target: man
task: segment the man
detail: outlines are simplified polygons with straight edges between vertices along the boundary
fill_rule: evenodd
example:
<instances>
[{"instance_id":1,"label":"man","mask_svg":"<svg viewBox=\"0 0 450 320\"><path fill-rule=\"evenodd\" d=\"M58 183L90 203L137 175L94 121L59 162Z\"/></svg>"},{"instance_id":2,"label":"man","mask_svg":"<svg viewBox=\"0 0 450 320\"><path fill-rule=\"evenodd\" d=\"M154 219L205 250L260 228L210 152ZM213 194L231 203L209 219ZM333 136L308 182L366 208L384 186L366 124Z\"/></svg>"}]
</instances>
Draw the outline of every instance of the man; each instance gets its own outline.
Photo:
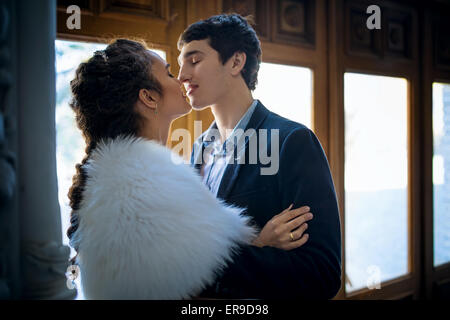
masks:
<instances>
[{"instance_id":1,"label":"man","mask_svg":"<svg viewBox=\"0 0 450 320\"><path fill-rule=\"evenodd\" d=\"M339 215L334 187L327 160L320 144L314 133L304 126L284 118L268 110L257 100L253 99L251 91L255 89L261 56L260 43L253 28L238 14L216 16L190 25L180 37L178 44L180 69L179 78L184 85L193 108L199 110L210 107L215 119L212 125L194 144L191 162L200 172L205 183L216 196L231 204L247 208L247 212L259 227L264 226L273 216L293 203L294 207L309 206L314 218L308 225L309 238L305 245L292 250L283 250L268 246L262 247L253 246L243 247L217 281L215 285L204 292L204 296L219 298L313 298L328 299L334 297L341 285L341 241ZM295 230L284 235L295 242ZM255 155L260 157L255 164Z\"/></svg>"}]
</instances>

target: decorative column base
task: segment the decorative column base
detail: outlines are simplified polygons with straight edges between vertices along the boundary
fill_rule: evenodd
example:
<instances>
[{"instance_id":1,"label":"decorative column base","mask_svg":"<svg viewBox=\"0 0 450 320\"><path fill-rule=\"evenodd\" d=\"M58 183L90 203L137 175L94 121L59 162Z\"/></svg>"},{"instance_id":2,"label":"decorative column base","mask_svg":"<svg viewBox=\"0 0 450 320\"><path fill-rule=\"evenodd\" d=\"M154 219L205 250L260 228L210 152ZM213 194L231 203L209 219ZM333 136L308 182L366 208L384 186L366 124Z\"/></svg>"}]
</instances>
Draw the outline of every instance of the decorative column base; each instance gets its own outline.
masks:
<instances>
[{"instance_id":1,"label":"decorative column base","mask_svg":"<svg viewBox=\"0 0 450 320\"><path fill-rule=\"evenodd\" d=\"M22 248L22 280L23 286L22 290L23 294L22 298L27 299L74 299L77 293L76 289L69 289L66 284L66 279L65 274L70 262L66 259L70 254L70 250L67 246L59 244L55 242L40 244L32 242L26 242Z\"/></svg>"}]
</instances>

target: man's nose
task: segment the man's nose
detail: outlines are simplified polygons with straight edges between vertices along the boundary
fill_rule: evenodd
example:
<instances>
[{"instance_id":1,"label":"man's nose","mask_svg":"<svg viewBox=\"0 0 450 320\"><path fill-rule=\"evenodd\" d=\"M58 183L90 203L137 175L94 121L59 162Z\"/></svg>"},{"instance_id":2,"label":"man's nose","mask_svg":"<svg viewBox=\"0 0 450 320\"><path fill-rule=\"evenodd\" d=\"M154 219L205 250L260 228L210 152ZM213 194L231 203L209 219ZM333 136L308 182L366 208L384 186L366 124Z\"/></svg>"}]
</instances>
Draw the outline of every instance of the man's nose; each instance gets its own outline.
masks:
<instances>
[{"instance_id":1,"label":"man's nose","mask_svg":"<svg viewBox=\"0 0 450 320\"><path fill-rule=\"evenodd\" d=\"M182 83L183 83L189 80L191 78L188 75L186 68L183 66L181 66L179 72L178 76L178 80Z\"/></svg>"}]
</instances>

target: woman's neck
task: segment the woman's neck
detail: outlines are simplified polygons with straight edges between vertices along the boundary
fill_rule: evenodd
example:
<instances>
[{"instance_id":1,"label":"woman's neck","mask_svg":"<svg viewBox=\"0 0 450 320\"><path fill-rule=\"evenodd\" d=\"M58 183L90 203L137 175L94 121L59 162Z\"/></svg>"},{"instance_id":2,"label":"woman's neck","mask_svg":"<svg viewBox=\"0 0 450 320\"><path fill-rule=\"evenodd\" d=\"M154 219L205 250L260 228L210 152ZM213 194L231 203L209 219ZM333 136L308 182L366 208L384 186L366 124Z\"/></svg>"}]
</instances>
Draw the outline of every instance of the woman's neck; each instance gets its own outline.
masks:
<instances>
[{"instance_id":1,"label":"woman's neck","mask_svg":"<svg viewBox=\"0 0 450 320\"><path fill-rule=\"evenodd\" d=\"M165 146L167 142L170 126L172 121L167 119L158 118L154 118L150 119L146 119L146 123L140 131L138 135L144 138L155 141Z\"/></svg>"}]
</instances>

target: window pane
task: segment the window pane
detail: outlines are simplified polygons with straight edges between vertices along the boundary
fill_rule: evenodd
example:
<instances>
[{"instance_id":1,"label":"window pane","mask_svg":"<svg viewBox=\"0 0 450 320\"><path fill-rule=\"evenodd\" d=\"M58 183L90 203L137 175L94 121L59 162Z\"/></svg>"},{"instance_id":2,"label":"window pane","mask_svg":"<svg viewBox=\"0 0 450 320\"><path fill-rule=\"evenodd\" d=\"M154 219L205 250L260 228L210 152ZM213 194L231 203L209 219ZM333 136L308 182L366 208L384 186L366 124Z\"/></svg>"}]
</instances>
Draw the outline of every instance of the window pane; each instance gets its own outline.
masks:
<instances>
[{"instance_id":1,"label":"window pane","mask_svg":"<svg viewBox=\"0 0 450 320\"><path fill-rule=\"evenodd\" d=\"M311 69L307 68L277 64L267 63L262 62L260 68L258 75L258 83L253 93L253 97L260 100L268 109L284 117L303 124L311 129L312 93L312 73Z\"/></svg>"},{"instance_id":2,"label":"window pane","mask_svg":"<svg viewBox=\"0 0 450 320\"><path fill-rule=\"evenodd\" d=\"M408 273L408 224L407 195L408 171L407 148L407 83L406 79L351 73L346 73L344 77L345 123L345 226L346 292L368 287L373 287L376 282L382 282Z\"/></svg>"},{"instance_id":3,"label":"window pane","mask_svg":"<svg viewBox=\"0 0 450 320\"><path fill-rule=\"evenodd\" d=\"M90 58L95 51L104 49L107 44L90 43L56 40L55 44L56 56L56 91L57 95L56 110L56 140L58 187L58 195L61 213L62 227L63 243L68 245L69 241L66 232L69 226L71 209L69 205L69 200L67 195L72 182L72 177L75 173L75 165L83 160L85 145L80 132L76 126L74 114L68 105L71 97L70 86L70 81L74 78L76 69L80 63ZM158 53L164 60L166 56L164 51L152 50ZM77 299L83 299L82 291L78 289L78 294ZM76 282L79 289L80 287L79 277ZM71 256L75 255L74 251L71 247Z\"/></svg>"},{"instance_id":4,"label":"window pane","mask_svg":"<svg viewBox=\"0 0 450 320\"><path fill-rule=\"evenodd\" d=\"M450 262L450 84L433 83L433 168L434 223L434 267L445 263Z\"/></svg>"}]
</instances>

